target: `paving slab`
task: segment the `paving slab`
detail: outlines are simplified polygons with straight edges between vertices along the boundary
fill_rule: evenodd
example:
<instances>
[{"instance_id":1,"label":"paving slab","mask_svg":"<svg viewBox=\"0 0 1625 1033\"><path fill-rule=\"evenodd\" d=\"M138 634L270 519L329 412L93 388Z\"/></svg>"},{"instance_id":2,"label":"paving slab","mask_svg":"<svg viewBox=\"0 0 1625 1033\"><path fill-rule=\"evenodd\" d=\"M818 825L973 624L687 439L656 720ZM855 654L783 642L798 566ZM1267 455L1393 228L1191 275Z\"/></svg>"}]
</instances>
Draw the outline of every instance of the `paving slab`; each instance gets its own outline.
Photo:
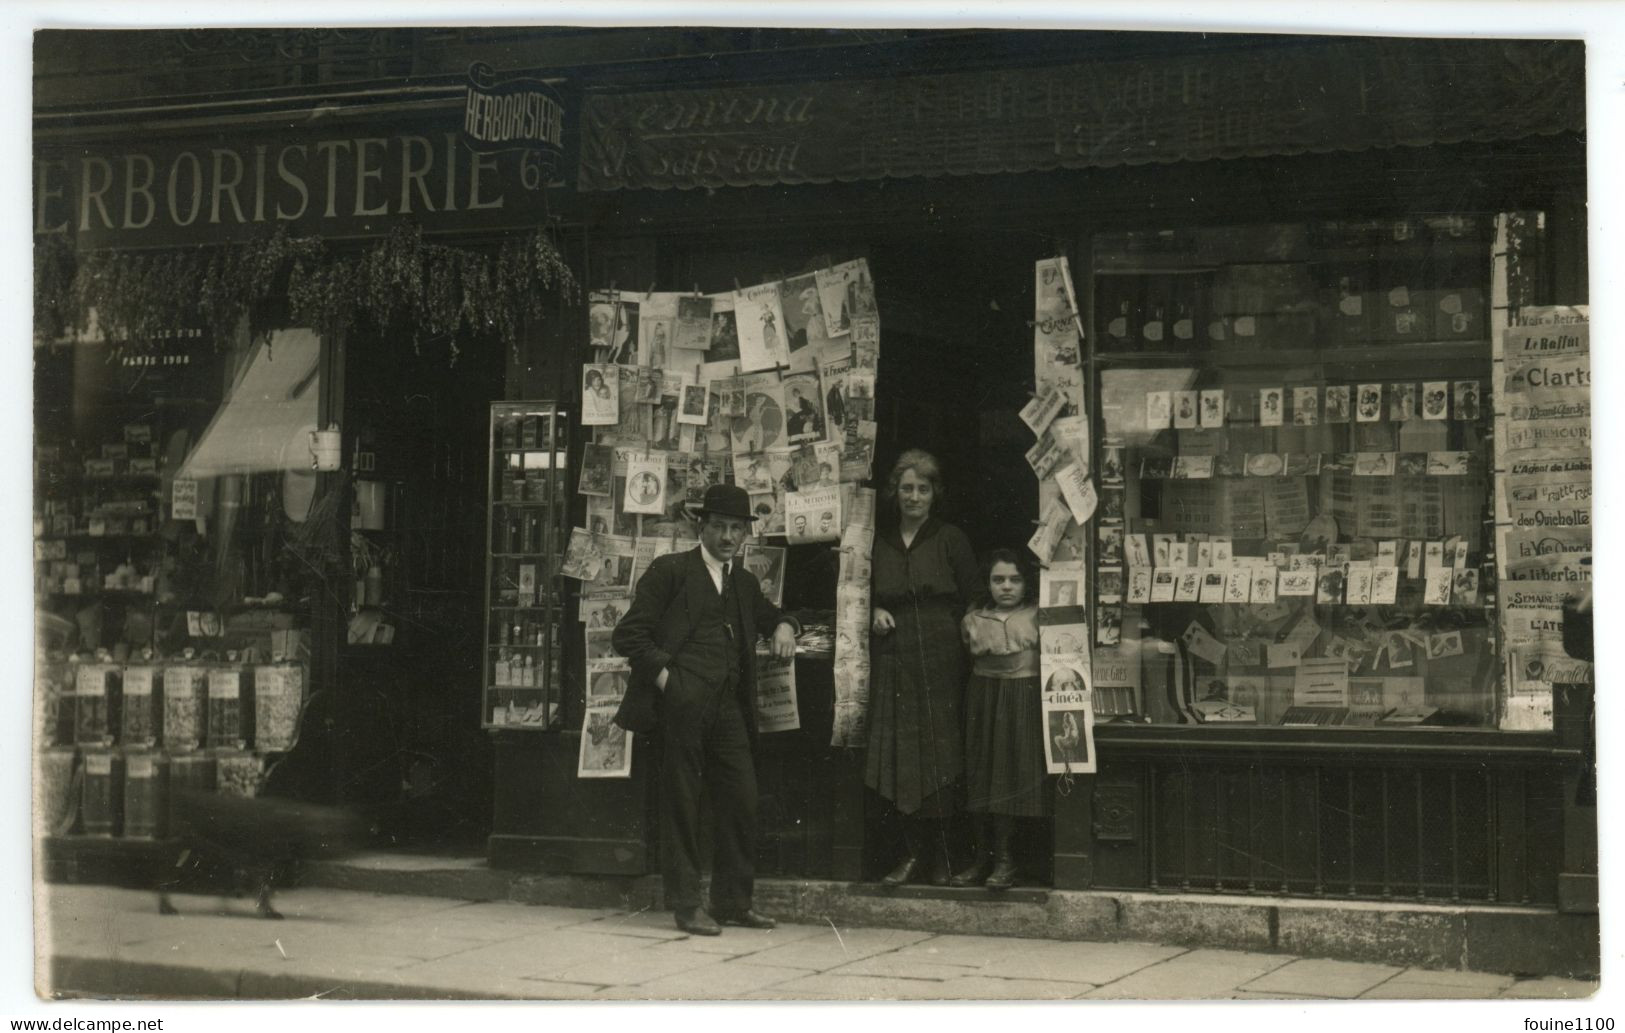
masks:
<instances>
[{"instance_id":1,"label":"paving slab","mask_svg":"<svg viewBox=\"0 0 1625 1033\"><path fill-rule=\"evenodd\" d=\"M1086 985L1068 982L972 975L949 980L942 984L942 992L945 999L964 1000L1058 1000L1075 998L1088 989Z\"/></svg>"},{"instance_id":2,"label":"paving slab","mask_svg":"<svg viewBox=\"0 0 1625 1033\"><path fill-rule=\"evenodd\" d=\"M596 996L611 999L650 1000L713 1000L738 997L758 990L762 990L806 976L806 969L720 962L651 980L640 984L608 988Z\"/></svg>"},{"instance_id":3,"label":"paving slab","mask_svg":"<svg viewBox=\"0 0 1625 1033\"><path fill-rule=\"evenodd\" d=\"M1122 942L1106 943L943 935L904 948L898 953L934 962L977 967L980 975L1099 984L1108 983L1140 969L1185 953L1185 948L1142 943Z\"/></svg>"},{"instance_id":4,"label":"paving slab","mask_svg":"<svg viewBox=\"0 0 1625 1033\"><path fill-rule=\"evenodd\" d=\"M841 965L827 970L830 974L875 976L884 978L915 979L942 981L981 974L979 966L969 966L922 960L915 956L902 955L895 952L887 952Z\"/></svg>"},{"instance_id":5,"label":"paving slab","mask_svg":"<svg viewBox=\"0 0 1625 1033\"><path fill-rule=\"evenodd\" d=\"M1299 959L1284 965L1238 987L1242 991L1261 993L1282 993L1329 998L1350 998L1358 996L1399 973L1401 969L1394 966L1316 959Z\"/></svg>"},{"instance_id":6,"label":"paving slab","mask_svg":"<svg viewBox=\"0 0 1625 1033\"><path fill-rule=\"evenodd\" d=\"M718 955L692 950L683 942L669 943L661 942L592 959L560 969L550 977L563 981L591 982L609 986L642 984L655 979L701 967L727 964Z\"/></svg>"},{"instance_id":7,"label":"paving slab","mask_svg":"<svg viewBox=\"0 0 1625 1033\"><path fill-rule=\"evenodd\" d=\"M928 938L932 934L907 930L860 928L828 929L815 936L809 936L794 942L774 947L739 958L740 963L789 967L822 971L884 952L893 951Z\"/></svg>"},{"instance_id":8,"label":"paving slab","mask_svg":"<svg viewBox=\"0 0 1625 1033\"><path fill-rule=\"evenodd\" d=\"M426 929L430 931L489 940L578 925L583 922L583 913L580 909L501 902L474 902L427 914L398 917L379 925L380 932L393 934L403 929Z\"/></svg>"},{"instance_id":9,"label":"paving slab","mask_svg":"<svg viewBox=\"0 0 1625 1033\"><path fill-rule=\"evenodd\" d=\"M1599 985L1596 981L1567 979L1559 977L1543 977L1538 979L1518 980L1501 992L1500 997L1512 999L1580 999L1589 997L1597 992Z\"/></svg>"},{"instance_id":10,"label":"paving slab","mask_svg":"<svg viewBox=\"0 0 1625 1033\"><path fill-rule=\"evenodd\" d=\"M631 950L644 948L649 941L627 938L574 934L565 930L494 942L488 942L461 952L406 967L409 974L432 975L438 980L452 979L463 973L477 979L492 971L506 972L518 979L576 981L563 979L560 974L564 969L614 957Z\"/></svg>"},{"instance_id":11,"label":"paving slab","mask_svg":"<svg viewBox=\"0 0 1625 1033\"><path fill-rule=\"evenodd\" d=\"M812 937L829 934L829 926L797 925L782 924L771 930L758 930L724 926L722 935L715 937L690 937L687 942L693 950L732 957L747 955Z\"/></svg>"},{"instance_id":12,"label":"paving slab","mask_svg":"<svg viewBox=\"0 0 1625 1033\"><path fill-rule=\"evenodd\" d=\"M840 1000L886 1000L919 1001L948 999L945 989L946 983L935 980L917 980L824 973L811 973L777 985L771 989L791 998L808 994Z\"/></svg>"},{"instance_id":13,"label":"paving slab","mask_svg":"<svg viewBox=\"0 0 1625 1033\"><path fill-rule=\"evenodd\" d=\"M1194 950L1135 972L1089 992L1086 996L1093 999L1144 1000L1200 1000L1223 999L1234 989L1294 960L1289 956L1222 950Z\"/></svg>"},{"instance_id":14,"label":"paving slab","mask_svg":"<svg viewBox=\"0 0 1625 1033\"><path fill-rule=\"evenodd\" d=\"M575 924L564 927L575 931L624 936L664 941L686 939L690 935L675 927L672 912L666 911L606 912L586 912L590 916Z\"/></svg>"},{"instance_id":15,"label":"paving slab","mask_svg":"<svg viewBox=\"0 0 1625 1033\"><path fill-rule=\"evenodd\" d=\"M1377 986L1361 996L1388 999L1402 999L1402 994L1415 991L1418 999L1431 999L1451 994L1464 998L1489 998L1496 997L1515 982L1515 977L1508 975L1450 970L1435 970L1411 968Z\"/></svg>"}]
</instances>

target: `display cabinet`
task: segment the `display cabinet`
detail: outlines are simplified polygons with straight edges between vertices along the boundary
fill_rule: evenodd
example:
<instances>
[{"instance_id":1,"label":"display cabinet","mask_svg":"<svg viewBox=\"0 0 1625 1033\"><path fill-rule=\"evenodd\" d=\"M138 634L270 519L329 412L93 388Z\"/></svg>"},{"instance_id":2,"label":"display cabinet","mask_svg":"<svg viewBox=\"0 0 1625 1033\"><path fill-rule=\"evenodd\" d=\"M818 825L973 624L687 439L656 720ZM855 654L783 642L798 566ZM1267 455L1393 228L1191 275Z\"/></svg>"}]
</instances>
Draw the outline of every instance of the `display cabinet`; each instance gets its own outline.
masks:
<instances>
[{"instance_id":1,"label":"display cabinet","mask_svg":"<svg viewBox=\"0 0 1625 1033\"><path fill-rule=\"evenodd\" d=\"M567 481L569 417L563 409L551 401L503 401L490 406L483 688L481 721L485 728L547 729L559 726L562 690L560 673L564 594L556 571L568 537L568 507L572 486Z\"/></svg>"}]
</instances>

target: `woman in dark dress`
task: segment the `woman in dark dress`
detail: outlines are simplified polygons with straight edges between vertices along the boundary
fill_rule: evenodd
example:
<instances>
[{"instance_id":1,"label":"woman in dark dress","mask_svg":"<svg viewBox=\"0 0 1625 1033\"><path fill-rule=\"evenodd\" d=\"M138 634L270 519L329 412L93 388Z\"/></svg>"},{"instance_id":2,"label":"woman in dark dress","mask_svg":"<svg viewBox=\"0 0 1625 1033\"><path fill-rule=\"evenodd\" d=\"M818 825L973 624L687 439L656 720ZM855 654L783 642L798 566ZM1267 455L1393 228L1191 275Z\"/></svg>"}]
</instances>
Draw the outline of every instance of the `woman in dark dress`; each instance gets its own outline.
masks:
<instances>
[{"instance_id":1,"label":"woman in dark dress","mask_svg":"<svg viewBox=\"0 0 1625 1033\"><path fill-rule=\"evenodd\" d=\"M957 809L956 798L964 765L962 706L967 664L958 624L968 604L978 594L979 574L972 548L962 531L930 515L942 499L941 473L936 458L921 450L908 450L895 463L885 489L886 498L896 504L895 519L879 529L873 548L871 671L865 782L901 814L906 848L895 869L882 880L887 885L901 885L923 872L934 884L947 884L950 866L946 821Z\"/></svg>"}]
</instances>

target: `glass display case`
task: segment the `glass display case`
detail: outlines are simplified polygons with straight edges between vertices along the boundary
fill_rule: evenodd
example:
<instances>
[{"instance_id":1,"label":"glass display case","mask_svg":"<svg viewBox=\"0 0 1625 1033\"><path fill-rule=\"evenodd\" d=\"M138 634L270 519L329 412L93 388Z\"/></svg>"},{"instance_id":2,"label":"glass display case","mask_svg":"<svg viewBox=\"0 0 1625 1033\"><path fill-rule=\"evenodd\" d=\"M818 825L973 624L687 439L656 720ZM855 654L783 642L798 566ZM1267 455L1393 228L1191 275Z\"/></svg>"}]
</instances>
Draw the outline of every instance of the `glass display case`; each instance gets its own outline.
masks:
<instances>
[{"instance_id":1,"label":"glass display case","mask_svg":"<svg viewBox=\"0 0 1625 1033\"><path fill-rule=\"evenodd\" d=\"M569 485L567 481L569 415L551 401L505 401L490 404L489 467L482 722L485 728L549 729L558 726L562 694L560 653L564 598L557 570L568 536Z\"/></svg>"}]
</instances>

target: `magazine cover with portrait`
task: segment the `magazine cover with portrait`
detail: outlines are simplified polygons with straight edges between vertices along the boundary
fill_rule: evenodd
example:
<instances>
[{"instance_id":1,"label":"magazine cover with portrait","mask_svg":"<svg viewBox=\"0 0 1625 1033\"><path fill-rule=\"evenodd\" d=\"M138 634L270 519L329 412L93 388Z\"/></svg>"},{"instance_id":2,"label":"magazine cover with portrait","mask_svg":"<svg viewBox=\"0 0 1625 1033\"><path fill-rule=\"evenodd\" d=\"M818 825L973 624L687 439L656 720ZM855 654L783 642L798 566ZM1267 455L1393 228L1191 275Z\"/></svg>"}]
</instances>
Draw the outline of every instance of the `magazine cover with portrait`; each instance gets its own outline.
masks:
<instances>
[{"instance_id":1,"label":"magazine cover with portrait","mask_svg":"<svg viewBox=\"0 0 1625 1033\"><path fill-rule=\"evenodd\" d=\"M608 706L599 708L589 707L585 713L578 762L578 778L625 778L630 776L633 743L631 735L613 722L615 706Z\"/></svg>"}]
</instances>

